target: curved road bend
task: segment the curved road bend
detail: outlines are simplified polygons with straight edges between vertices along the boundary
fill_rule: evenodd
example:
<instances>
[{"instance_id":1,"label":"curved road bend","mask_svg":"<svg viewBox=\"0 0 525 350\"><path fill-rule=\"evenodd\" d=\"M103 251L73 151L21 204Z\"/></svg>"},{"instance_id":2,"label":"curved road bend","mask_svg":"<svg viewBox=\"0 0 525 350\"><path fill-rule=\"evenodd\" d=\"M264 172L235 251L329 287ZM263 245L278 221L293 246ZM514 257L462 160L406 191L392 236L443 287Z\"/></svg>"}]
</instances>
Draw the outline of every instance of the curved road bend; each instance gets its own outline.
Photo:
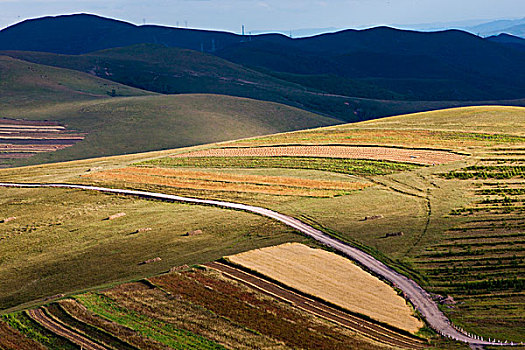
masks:
<instances>
[{"instance_id":1,"label":"curved road bend","mask_svg":"<svg viewBox=\"0 0 525 350\"><path fill-rule=\"evenodd\" d=\"M457 330L440 310L429 294L415 282L407 277L398 273L370 255L356 248L342 242L292 217L264 208L243 204L212 200L206 200L159 193L133 190L115 189L94 186L67 184L46 184L0 183L0 187L36 188L40 187L53 188L65 188L97 191L107 193L130 195L147 198L216 206L226 208L251 212L277 220L295 229L319 242L336 250L362 265L374 273L389 281L403 292L406 297L422 315L430 326L441 335L463 342L474 345L519 345L497 341L486 341L477 336L465 334Z\"/></svg>"}]
</instances>

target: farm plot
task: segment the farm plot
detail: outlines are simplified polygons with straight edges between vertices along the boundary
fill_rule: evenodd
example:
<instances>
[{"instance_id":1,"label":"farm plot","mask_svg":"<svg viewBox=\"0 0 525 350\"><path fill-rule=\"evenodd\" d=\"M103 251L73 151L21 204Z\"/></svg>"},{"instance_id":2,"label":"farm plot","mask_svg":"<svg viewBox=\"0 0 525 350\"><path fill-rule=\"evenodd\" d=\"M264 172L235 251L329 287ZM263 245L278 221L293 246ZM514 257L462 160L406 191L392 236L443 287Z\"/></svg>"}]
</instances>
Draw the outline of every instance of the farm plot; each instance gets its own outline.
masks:
<instances>
[{"instance_id":1,"label":"farm plot","mask_svg":"<svg viewBox=\"0 0 525 350\"><path fill-rule=\"evenodd\" d=\"M281 145L302 143L307 144L345 144L380 145L414 147L449 148L486 147L509 144L525 144L525 137L512 135L453 131L429 130L420 130L387 129L370 126L365 128L355 128L355 125L343 126L321 128L311 131L300 131L231 142L230 144L241 147L268 145Z\"/></svg>"},{"instance_id":2,"label":"farm plot","mask_svg":"<svg viewBox=\"0 0 525 350\"><path fill-rule=\"evenodd\" d=\"M43 308L48 315L53 317L53 321L83 337L85 342L103 344L108 348L131 349L217 349L231 348L240 349L288 349L292 348L313 349L360 349L367 350L392 348L379 342L355 333L347 328L329 322L310 313L306 313L286 303L224 276L217 271L186 267L175 268L172 273L137 282L124 284L96 293L92 292L75 296L75 299L66 299ZM422 342L399 334L397 342L412 344L407 348L422 348Z\"/></svg>"},{"instance_id":3,"label":"farm plot","mask_svg":"<svg viewBox=\"0 0 525 350\"><path fill-rule=\"evenodd\" d=\"M76 133L68 130L63 126L55 122L45 121L33 121L17 120L0 118L0 159L11 159L28 158L38 153L47 152L52 152L72 146L76 143L84 139L85 134Z\"/></svg>"},{"instance_id":4,"label":"farm plot","mask_svg":"<svg viewBox=\"0 0 525 350\"><path fill-rule=\"evenodd\" d=\"M227 174L218 172L205 171L195 171L179 169L145 168L135 167L130 167L87 174L84 178L114 182L120 182L166 186L177 188L182 188L203 190L269 194L274 195L304 196L317 197L330 197L351 191L363 189L371 184L360 182L315 180L290 177Z\"/></svg>"},{"instance_id":5,"label":"farm plot","mask_svg":"<svg viewBox=\"0 0 525 350\"><path fill-rule=\"evenodd\" d=\"M356 313L362 314L376 320L415 334L424 324L414 316L413 311L399 295L389 286L375 277L367 273L347 259L320 249L313 249L301 244L285 244L279 246L250 251L227 257L229 261L260 273L304 293L309 294Z\"/></svg>"},{"instance_id":6,"label":"farm plot","mask_svg":"<svg viewBox=\"0 0 525 350\"><path fill-rule=\"evenodd\" d=\"M431 291L442 296L451 295L455 301L446 307L453 319L466 328L493 338L497 337L518 342L524 341L522 329L522 320L525 309L525 263L525 184L522 171L525 160L513 160L510 166L512 155L504 157L503 154L487 154L475 168L471 167L448 173L446 177L462 181L469 186L477 199L466 207L453 209L450 216L460 219L462 223L445 232L442 240L427 248L416 260L416 265L429 281ZM503 161L508 165L496 165Z\"/></svg>"},{"instance_id":7,"label":"farm plot","mask_svg":"<svg viewBox=\"0 0 525 350\"><path fill-rule=\"evenodd\" d=\"M258 147L246 148L218 148L179 154L171 156L175 158L198 157L309 157L359 159L382 160L397 162L413 163L423 165L431 165L447 163L462 160L464 156L445 151L383 147L372 146L368 147L350 146L340 146L307 145L303 146Z\"/></svg>"},{"instance_id":8,"label":"farm plot","mask_svg":"<svg viewBox=\"0 0 525 350\"><path fill-rule=\"evenodd\" d=\"M4 322L0 320L0 349L8 349L31 350L42 350L46 349L42 345L31 339L26 337L21 333L15 329L10 327Z\"/></svg>"}]
</instances>

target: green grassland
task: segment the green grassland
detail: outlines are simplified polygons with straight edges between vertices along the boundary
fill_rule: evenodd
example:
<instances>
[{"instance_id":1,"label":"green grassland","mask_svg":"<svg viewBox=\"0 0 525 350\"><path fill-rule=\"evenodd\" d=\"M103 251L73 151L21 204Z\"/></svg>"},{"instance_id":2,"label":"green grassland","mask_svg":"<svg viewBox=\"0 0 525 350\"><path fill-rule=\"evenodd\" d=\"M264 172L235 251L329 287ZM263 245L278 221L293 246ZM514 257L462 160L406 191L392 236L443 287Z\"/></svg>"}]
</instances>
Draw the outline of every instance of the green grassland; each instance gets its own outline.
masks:
<instances>
[{"instance_id":1,"label":"green grassland","mask_svg":"<svg viewBox=\"0 0 525 350\"><path fill-rule=\"evenodd\" d=\"M446 175L467 171L471 167L521 167L525 116L524 108L480 107L412 115L367 122L182 149L0 170L0 181L55 182L88 183L92 181L82 175L131 165L152 166L187 166L208 171L324 179L343 177L371 183L371 187L330 198L284 196L215 191L201 191L143 184L101 181L95 183L113 187L141 188L205 198L224 199L263 206L294 216L344 240L363 248L393 267L415 279L432 292L452 296L460 303L442 308L461 326L486 337L523 341L519 320L523 318L524 296L520 280L523 269L523 179L515 170L497 169L513 175L506 179L464 179ZM17 190L0 189L3 201L1 215L21 217L0 227L8 238L1 241L9 247L3 275L14 282L2 291L4 305L15 306L39 297L97 287L102 284L134 279L160 272L176 264L201 262L213 259L226 252L239 251L289 240L305 240L282 226L249 214L213 208L154 202L57 189ZM325 168L294 169L279 167L245 167L218 159L188 164L175 164L169 155L213 147L296 143L321 144L360 134L361 130L374 130L360 139L351 139L349 143L382 144L416 147L419 141L413 135L426 135L419 146L428 148L446 132L450 137L436 148L446 148L470 155L457 162L435 166L399 168L385 173L369 172L334 173ZM496 225L512 225L504 231L473 231L468 228L487 221ZM202 237L180 237L184 231L204 227ZM129 213L126 217L112 221L101 221L105 216L121 211ZM156 256L164 257L160 263L139 266L137 262ZM139 227L148 227L158 223L152 231L137 235L128 235ZM61 219L64 211L55 207L63 202L72 219ZM75 280L60 280L61 273L70 276L70 271L76 271ZM516 153L511 165L504 153ZM394 232L403 232L403 236L385 237ZM101 209L84 212L95 205L101 204ZM28 259L20 260L20 247ZM503 158L503 164L498 165L494 158ZM374 220L364 219L376 215L383 216ZM37 246L29 245L36 239L41 243ZM22 288L22 294L15 294L16 288ZM77 226L82 234L75 234ZM101 260L107 268L100 268Z\"/></svg>"},{"instance_id":2,"label":"green grassland","mask_svg":"<svg viewBox=\"0 0 525 350\"><path fill-rule=\"evenodd\" d=\"M7 111L17 109L22 112L28 109L60 103L106 99L112 96L138 96L155 95L152 93L96 77L88 74L66 69L57 68L28 62L5 56L0 56L0 115L18 117L15 112Z\"/></svg>"},{"instance_id":3,"label":"green grassland","mask_svg":"<svg viewBox=\"0 0 525 350\"><path fill-rule=\"evenodd\" d=\"M303 240L300 236L294 235L292 230L266 219L245 213L207 207L166 203L110 196L82 191L69 191L40 189L2 189L0 217L18 217L14 221L0 224L0 240L2 247L0 275L3 281L10 281L0 286L0 308L5 309L40 298L62 293L66 293L103 284L139 278L168 270L176 265L207 262L232 253L293 240ZM127 213L125 217L113 220L103 220L111 215L120 212ZM144 265L138 265L143 261L161 256L162 261ZM203 234L195 236L184 236L185 232L201 229ZM151 228L151 231L136 233L139 228Z\"/></svg>"},{"instance_id":4,"label":"green grassland","mask_svg":"<svg viewBox=\"0 0 525 350\"><path fill-rule=\"evenodd\" d=\"M460 83L446 80L428 84L423 80L393 81L373 81L369 79L349 79L332 76L295 75L264 70L256 70L201 52L152 44L141 44L111 49L80 55L61 55L48 53L17 51L0 51L0 55L4 55L26 61L59 68L65 68L91 74L111 81L162 94L200 93L221 94L273 102L299 108L347 122L353 122L394 115L466 105L494 104L499 102L459 101L451 101L438 93L432 96L432 101L428 101L429 97L416 94L410 86L416 84L423 87L417 91L441 90L444 86L456 85ZM523 100L499 101L501 105L523 105ZM402 88L400 92L395 92L400 87L399 83L408 84L408 88Z\"/></svg>"},{"instance_id":5,"label":"green grassland","mask_svg":"<svg viewBox=\"0 0 525 350\"><path fill-rule=\"evenodd\" d=\"M0 112L7 117L21 117L32 120L53 120L65 124L72 129L87 133L86 138L73 146L56 152L42 154L13 164L34 164L139 152L182 147L292 130L336 124L337 120L323 117L294 108L272 103L240 98L215 95L159 95L144 97L114 98L94 101L59 104L48 107L35 107L19 115L19 109L5 109Z\"/></svg>"}]
</instances>

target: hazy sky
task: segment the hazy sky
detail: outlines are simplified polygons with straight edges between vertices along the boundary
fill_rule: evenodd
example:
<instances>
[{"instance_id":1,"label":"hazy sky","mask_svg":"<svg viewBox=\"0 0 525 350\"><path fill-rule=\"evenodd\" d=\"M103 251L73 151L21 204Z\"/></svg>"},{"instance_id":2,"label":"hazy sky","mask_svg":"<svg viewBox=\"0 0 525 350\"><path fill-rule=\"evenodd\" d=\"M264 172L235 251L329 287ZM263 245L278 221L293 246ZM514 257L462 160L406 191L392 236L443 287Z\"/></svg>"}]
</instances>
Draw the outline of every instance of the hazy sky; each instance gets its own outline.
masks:
<instances>
[{"instance_id":1,"label":"hazy sky","mask_svg":"<svg viewBox=\"0 0 525 350\"><path fill-rule=\"evenodd\" d=\"M120 19L141 25L145 18L146 23L174 26L185 26L186 20L191 28L219 29L239 32L242 24L246 25L247 30L318 28L332 27L339 28L347 28L387 24L403 24L459 21L475 19L484 19L513 18L525 16L525 0L66 0L0 0L0 29L27 18L33 18L42 16L85 12Z\"/></svg>"}]
</instances>

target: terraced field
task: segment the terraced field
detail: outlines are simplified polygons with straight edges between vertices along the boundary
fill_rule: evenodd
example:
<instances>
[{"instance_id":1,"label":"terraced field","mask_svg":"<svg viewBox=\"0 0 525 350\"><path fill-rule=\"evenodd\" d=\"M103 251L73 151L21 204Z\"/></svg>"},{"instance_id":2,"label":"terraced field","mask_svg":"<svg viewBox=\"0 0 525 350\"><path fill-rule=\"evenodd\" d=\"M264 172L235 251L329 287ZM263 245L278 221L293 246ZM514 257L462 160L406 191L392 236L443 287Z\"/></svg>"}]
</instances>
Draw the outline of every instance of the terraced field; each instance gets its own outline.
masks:
<instances>
[{"instance_id":1,"label":"terraced field","mask_svg":"<svg viewBox=\"0 0 525 350\"><path fill-rule=\"evenodd\" d=\"M522 321L525 312L523 292L523 239L525 120L523 109L480 108L428 113L189 148L157 152L0 171L2 182L67 182L152 191L208 199L222 200L261 206L299 219L324 232L362 249L435 294L442 310L460 327L481 337L523 342ZM331 339L328 348L372 348L390 343L385 338L405 339L406 334L363 333L354 313L338 314L343 307L324 304L322 315L274 296L261 286L277 285L279 293L302 293L251 272L243 281L245 271L231 273L190 269L156 277L151 277L176 265L205 263L223 256L291 241L313 243L275 223L248 214L203 207L156 203L105 196L97 197L72 191L66 194L80 200L73 206L58 188L34 190L47 199L36 203L27 201L24 189L3 190L1 216L18 218L0 225L2 242L8 249L0 273L10 277L18 273L23 293L15 294L16 286L0 286L6 304L23 310L21 303L61 293L75 297L57 303L80 323L69 318L56 306L47 305L45 311L100 344L115 338L137 348L159 349L179 346L166 339L177 339L178 343L231 348L315 348L319 339ZM21 312L4 317L5 323L27 337L32 333L19 325L25 324L45 335L46 329ZM462 345L443 339L425 327L420 334L429 338L429 346L438 349L465 349ZM334 158L333 148L389 151L357 156L369 159ZM413 164L415 151L454 157L443 163ZM37 238L53 249L53 259L26 243ZM61 281L48 271L73 271L78 278ZM108 289L100 284L143 279L150 281L124 284ZM129 214L117 220L101 221L118 212ZM90 293L78 295L73 291L85 288L99 288ZM321 301L303 293L305 305ZM27 263L18 259L21 249L29 258ZM104 266L83 271L85 258L91 266ZM403 156L392 162L392 153L398 150ZM257 152L247 155L223 153L240 151ZM33 280L41 281L42 288L35 291ZM82 323L104 330L101 335ZM250 299L235 288L255 294ZM202 229L203 234L188 235L194 229ZM278 327L265 323L264 317L274 321ZM288 334L303 334L299 341ZM32 306L50 302L39 299ZM416 341L401 348L421 345ZM148 327L146 319L157 320ZM138 228L152 228L138 234ZM270 305L259 301L272 299Z\"/></svg>"},{"instance_id":2,"label":"terraced field","mask_svg":"<svg viewBox=\"0 0 525 350\"><path fill-rule=\"evenodd\" d=\"M449 305L451 317L459 324L492 337L501 334L510 339L521 337L519 329L525 310L525 210L525 182L523 174L525 163L525 153L521 148L489 148L474 165L442 175L449 179L459 179L464 182L474 194L474 201L465 207L453 209L449 215L461 217L461 223L445 232L444 239L437 244L427 248L418 258L417 265L431 282L431 290L437 294L454 296L454 300Z\"/></svg>"},{"instance_id":3,"label":"terraced field","mask_svg":"<svg viewBox=\"0 0 525 350\"><path fill-rule=\"evenodd\" d=\"M228 261L254 271L309 295L314 296L348 310L365 315L371 318L408 332L415 333L423 327L423 323L415 317L414 313L406 303L393 289L383 282L367 273L347 259L319 249L313 249L301 244L286 244L247 252L227 257Z\"/></svg>"},{"instance_id":4,"label":"terraced field","mask_svg":"<svg viewBox=\"0 0 525 350\"><path fill-rule=\"evenodd\" d=\"M8 160L32 157L38 153L47 152L52 152L73 146L76 143L84 139L85 134L72 132L56 122L46 121L33 121L10 119L0 118L0 166L8 164Z\"/></svg>"},{"instance_id":5,"label":"terraced field","mask_svg":"<svg viewBox=\"0 0 525 350\"><path fill-rule=\"evenodd\" d=\"M334 323L330 322L322 315L297 308L277 296L226 276L216 269L190 268L182 266L171 273L139 282L125 284L99 292L78 295L73 299L67 299L30 311L26 314L9 315L4 317L12 327L17 326L24 341L44 341L37 335L36 330L45 334L51 333L50 339L68 339L53 348L67 348L66 344L76 344L86 349L223 349L227 348L244 349L289 349L293 348L312 349L391 349L380 342L415 350L426 346L420 339L397 333L372 322L338 310L332 310L342 321ZM21 322L27 326L20 327Z\"/></svg>"}]
</instances>

